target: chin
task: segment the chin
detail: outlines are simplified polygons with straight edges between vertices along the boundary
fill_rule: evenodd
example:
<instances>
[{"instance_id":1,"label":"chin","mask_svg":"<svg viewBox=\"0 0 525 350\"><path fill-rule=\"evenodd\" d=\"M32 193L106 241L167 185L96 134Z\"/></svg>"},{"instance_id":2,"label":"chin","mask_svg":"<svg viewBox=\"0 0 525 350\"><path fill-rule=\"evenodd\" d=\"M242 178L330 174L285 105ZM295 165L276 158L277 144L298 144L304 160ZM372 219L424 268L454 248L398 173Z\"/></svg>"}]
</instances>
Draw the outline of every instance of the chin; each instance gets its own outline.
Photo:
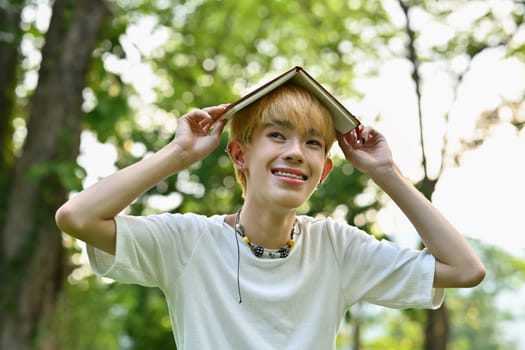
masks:
<instances>
[{"instance_id":1,"label":"chin","mask_svg":"<svg viewBox=\"0 0 525 350\"><path fill-rule=\"evenodd\" d=\"M273 200L271 201L273 204L292 209L296 209L300 207L307 201L310 196L306 196L305 194L298 194L298 193L290 195L290 193L285 193L287 194L282 194L278 196L275 196Z\"/></svg>"}]
</instances>

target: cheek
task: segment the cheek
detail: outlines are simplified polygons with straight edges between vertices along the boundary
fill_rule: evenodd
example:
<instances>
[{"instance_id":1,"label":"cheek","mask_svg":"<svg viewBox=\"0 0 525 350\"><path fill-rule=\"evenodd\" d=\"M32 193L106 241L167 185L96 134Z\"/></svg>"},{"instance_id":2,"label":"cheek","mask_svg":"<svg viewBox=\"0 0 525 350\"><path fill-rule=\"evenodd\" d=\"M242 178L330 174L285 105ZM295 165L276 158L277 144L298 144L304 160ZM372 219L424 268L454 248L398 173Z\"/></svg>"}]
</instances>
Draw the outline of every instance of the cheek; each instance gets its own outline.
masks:
<instances>
[{"instance_id":1,"label":"cheek","mask_svg":"<svg viewBox=\"0 0 525 350\"><path fill-rule=\"evenodd\" d=\"M312 152L312 153L309 158L310 162L310 164L317 169L318 168L323 168L326 160L325 153L323 152Z\"/></svg>"}]
</instances>

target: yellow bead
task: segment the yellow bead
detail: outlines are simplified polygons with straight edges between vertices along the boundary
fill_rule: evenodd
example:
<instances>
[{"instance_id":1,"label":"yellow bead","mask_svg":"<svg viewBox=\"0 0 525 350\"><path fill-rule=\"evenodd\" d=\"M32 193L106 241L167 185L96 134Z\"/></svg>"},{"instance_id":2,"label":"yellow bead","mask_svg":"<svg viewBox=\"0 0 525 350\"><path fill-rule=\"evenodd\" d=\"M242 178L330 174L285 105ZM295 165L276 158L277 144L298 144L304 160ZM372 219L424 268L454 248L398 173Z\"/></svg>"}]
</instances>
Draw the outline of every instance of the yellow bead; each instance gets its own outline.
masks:
<instances>
[{"instance_id":1,"label":"yellow bead","mask_svg":"<svg viewBox=\"0 0 525 350\"><path fill-rule=\"evenodd\" d=\"M249 238L245 236L244 235L243 239L248 245L250 242Z\"/></svg>"},{"instance_id":2,"label":"yellow bead","mask_svg":"<svg viewBox=\"0 0 525 350\"><path fill-rule=\"evenodd\" d=\"M290 240L288 241L288 245L290 248L294 247L295 243L295 242L294 240Z\"/></svg>"}]
</instances>

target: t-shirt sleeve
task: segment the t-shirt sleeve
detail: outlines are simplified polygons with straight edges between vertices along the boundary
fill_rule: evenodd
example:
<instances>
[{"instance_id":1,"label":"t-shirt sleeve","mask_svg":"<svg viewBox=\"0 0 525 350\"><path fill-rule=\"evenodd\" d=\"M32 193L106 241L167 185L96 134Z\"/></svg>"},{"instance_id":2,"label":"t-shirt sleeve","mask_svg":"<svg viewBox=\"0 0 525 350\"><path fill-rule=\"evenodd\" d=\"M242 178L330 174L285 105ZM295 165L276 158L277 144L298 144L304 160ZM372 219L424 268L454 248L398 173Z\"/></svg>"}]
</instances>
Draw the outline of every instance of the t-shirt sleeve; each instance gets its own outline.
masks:
<instances>
[{"instance_id":1,"label":"t-shirt sleeve","mask_svg":"<svg viewBox=\"0 0 525 350\"><path fill-rule=\"evenodd\" d=\"M433 284L435 269L435 258L426 249L418 250L404 247L386 240L379 241L374 237L354 227L346 226L343 230L343 237L340 243L343 250L341 254L342 288L348 303L352 304L360 300L392 308L437 308L442 304L444 297L444 289L433 288Z\"/></svg>"},{"instance_id":2,"label":"t-shirt sleeve","mask_svg":"<svg viewBox=\"0 0 525 350\"><path fill-rule=\"evenodd\" d=\"M133 283L151 287L155 286L163 288L169 274L171 279L176 278L183 270L204 230L200 228L195 217L187 215L173 214L163 214L148 216L134 216L120 215L115 218L117 234L116 239L116 252L114 256L91 246L87 245L87 252L92 269L96 274L126 283Z\"/></svg>"}]
</instances>

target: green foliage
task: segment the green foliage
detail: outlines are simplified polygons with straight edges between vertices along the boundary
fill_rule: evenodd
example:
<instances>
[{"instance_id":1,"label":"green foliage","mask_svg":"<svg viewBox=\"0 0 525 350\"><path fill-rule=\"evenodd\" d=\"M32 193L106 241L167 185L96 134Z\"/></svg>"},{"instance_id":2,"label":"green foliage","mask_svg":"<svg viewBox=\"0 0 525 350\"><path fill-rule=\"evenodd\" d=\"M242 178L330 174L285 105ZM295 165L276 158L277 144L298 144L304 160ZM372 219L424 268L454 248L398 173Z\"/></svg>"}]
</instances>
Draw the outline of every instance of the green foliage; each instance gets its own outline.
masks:
<instances>
[{"instance_id":1,"label":"green foliage","mask_svg":"<svg viewBox=\"0 0 525 350\"><path fill-rule=\"evenodd\" d=\"M124 320L127 311L123 305L128 294L120 292L114 285L102 283L100 279L93 276L77 281L72 281L67 285L61 296L56 310L52 319L48 320L47 327L63 349L89 350L94 349L120 349L120 337L124 332Z\"/></svg>"},{"instance_id":2,"label":"green foliage","mask_svg":"<svg viewBox=\"0 0 525 350\"><path fill-rule=\"evenodd\" d=\"M126 87L122 83L118 77L106 72L103 81L98 82L101 86L95 90L96 107L86 113L85 120L87 129L91 129L96 132L98 139L102 142L106 142L111 138L115 136L115 125L125 118L129 119L132 115L129 108L128 97L125 91Z\"/></svg>"},{"instance_id":3,"label":"green foliage","mask_svg":"<svg viewBox=\"0 0 525 350\"><path fill-rule=\"evenodd\" d=\"M71 164L70 162L56 161L48 161L50 162L41 163L36 165L31 168L28 174L28 179L44 179L50 175L54 175L60 181L63 188L74 191L80 191L82 187L81 179L85 178L86 173L84 169L76 164Z\"/></svg>"},{"instance_id":4,"label":"green foliage","mask_svg":"<svg viewBox=\"0 0 525 350\"><path fill-rule=\"evenodd\" d=\"M484 245L477 241L472 241L486 266L488 273L486 278L480 287L469 290L452 290L448 292L449 305L453 311L451 321L454 325L452 338L454 343L454 348L461 349L478 349L485 350L514 348L513 341L505 338L504 326L507 321L511 323L515 316L509 311L514 311L510 302L502 302L501 296L510 292L510 298L518 298L518 295L512 296L513 291L517 294L517 288L525 282L524 260L515 257L494 246Z\"/></svg>"},{"instance_id":5,"label":"green foliage","mask_svg":"<svg viewBox=\"0 0 525 350\"><path fill-rule=\"evenodd\" d=\"M421 323L416 322L408 318L404 314L397 312L393 312L393 317L389 318L385 326L388 333L388 336L376 338L366 344L366 348L371 350L380 349L403 350L422 349L423 339L421 328Z\"/></svg>"},{"instance_id":6,"label":"green foliage","mask_svg":"<svg viewBox=\"0 0 525 350\"><path fill-rule=\"evenodd\" d=\"M171 325L164 296L159 289L145 288L137 286L131 286L127 292L132 291L127 299L127 312L128 316L125 324L126 328L124 333L129 342L129 349L144 350L155 350L163 348L175 348Z\"/></svg>"}]
</instances>

